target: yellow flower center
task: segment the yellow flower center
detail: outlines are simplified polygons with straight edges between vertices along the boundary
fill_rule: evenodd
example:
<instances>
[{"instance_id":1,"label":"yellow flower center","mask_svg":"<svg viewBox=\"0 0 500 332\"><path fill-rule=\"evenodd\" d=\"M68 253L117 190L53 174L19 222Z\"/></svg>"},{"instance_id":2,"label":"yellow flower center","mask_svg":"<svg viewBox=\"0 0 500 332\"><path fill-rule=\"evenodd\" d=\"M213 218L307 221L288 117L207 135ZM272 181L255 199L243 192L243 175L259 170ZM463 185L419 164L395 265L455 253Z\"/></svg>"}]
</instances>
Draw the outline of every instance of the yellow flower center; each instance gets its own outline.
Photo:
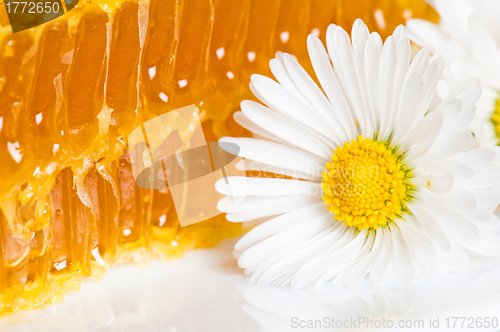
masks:
<instances>
[{"instance_id":1,"label":"yellow flower center","mask_svg":"<svg viewBox=\"0 0 500 332\"><path fill-rule=\"evenodd\" d=\"M370 139L359 136L357 141L352 139L351 143L346 142L343 147L338 147L332 156L332 162L326 164L326 171L322 173L323 179L322 186L324 193L323 199L329 210L335 214L335 219L345 222L347 226L354 226L360 230L364 228L375 229L381 226L386 226L407 211L404 203L411 199L411 193L414 187L409 181L411 177L411 170L401 164L402 155L398 155L394 149L389 148L387 143L374 141Z\"/></svg>"},{"instance_id":2,"label":"yellow flower center","mask_svg":"<svg viewBox=\"0 0 500 332\"><path fill-rule=\"evenodd\" d=\"M499 97L496 102L495 108L493 112L492 117L491 119L494 126L495 132L497 139L497 145L500 145L500 97Z\"/></svg>"}]
</instances>

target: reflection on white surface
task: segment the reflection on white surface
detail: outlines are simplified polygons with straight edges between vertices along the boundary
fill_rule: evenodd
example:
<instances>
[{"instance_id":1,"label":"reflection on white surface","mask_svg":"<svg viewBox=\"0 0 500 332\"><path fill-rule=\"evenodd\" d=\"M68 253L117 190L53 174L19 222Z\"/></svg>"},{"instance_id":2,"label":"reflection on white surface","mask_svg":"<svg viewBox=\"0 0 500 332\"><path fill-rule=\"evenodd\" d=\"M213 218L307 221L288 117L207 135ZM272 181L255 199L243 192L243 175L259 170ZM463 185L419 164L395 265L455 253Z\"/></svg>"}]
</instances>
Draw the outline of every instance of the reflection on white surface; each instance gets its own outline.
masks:
<instances>
[{"instance_id":1,"label":"reflection on white surface","mask_svg":"<svg viewBox=\"0 0 500 332\"><path fill-rule=\"evenodd\" d=\"M500 260L485 260L474 264L469 275L448 275L436 280L417 280L410 283L375 288L362 285L350 288L336 289L329 287L322 287L318 289L302 290L245 284L240 285L239 292L246 302L242 309L257 322L260 331L337 331L352 330L377 331L398 329L397 324L416 326L418 323L423 329L406 328L403 330L439 330L470 331L469 319L489 317L490 323L494 316L500 322ZM354 321L354 328L333 328L332 319L346 323L350 327ZM393 325L392 329L375 328L377 321L381 322L391 320ZM455 323L455 328L452 329L453 317L467 317L466 323L462 326L462 319ZM500 323L495 327L481 327L480 331L500 331ZM307 324L313 324L314 328L307 328ZM369 329L368 320L372 320L372 325ZM364 319L365 324L359 324ZM300 324L305 328L300 328Z\"/></svg>"},{"instance_id":2,"label":"reflection on white surface","mask_svg":"<svg viewBox=\"0 0 500 332\"><path fill-rule=\"evenodd\" d=\"M156 331L179 332L220 331L225 332L246 331L257 331L256 325L248 315L243 314L237 289L237 285L245 282L245 277L238 268L230 253L235 240L225 242L214 249L189 252L183 259L165 263L155 262L148 266L125 265L113 267L105 276L101 282L83 282L81 292L67 294L63 303L46 307L42 310L21 313L0 319L0 331L97 331L101 332L114 331Z\"/></svg>"},{"instance_id":3,"label":"reflection on white surface","mask_svg":"<svg viewBox=\"0 0 500 332\"><path fill-rule=\"evenodd\" d=\"M470 281L466 277L436 282L423 282L391 288L378 288L358 287L354 289L333 289L326 287L318 290L296 291L264 286L246 285L242 286L240 292L248 304L242 308L258 323L260 331L285 331L308 330L307 328L301 329L297 322L302 321L302 325L306 327L309 321L323 321L313 330L318 331L331 331L332 324L331 319L350 322L336 330L343 330L351 326L351 317L354 322L366 319L364 324L354 323L354 330L369 330L368 319L374 320L392 320L394 325L401 320L424 319L425 327L430 317L437 317L441 309L451 306L459 298L463 295L463 291L470 287Z\"/></svg>"},{"instance_id":4,"label":"reflection on white surface","mask_svg":"<svg viewBox=\"0 0 500 332\"><path fill-rule=\"evenodd\" d=\"M429 329L429 319L440 319L440 330L446 327L446 317L461 316L484 317L500 317L500 261L483 261L475 264L470 276L449 275L437 281L423 280L391 287L370 288L366 286L359 286L347 289L335 289L328 287L312 290L296 290L248 284L242 271L237 266L231 254L235 240L226 240L214 249L188 252L184 258L170 263L155 263L148 266L123 265L112 268L101 282L85 282L80 292L67 294L64 303L47 307L42 310L18 313L0 319L0 331L123 331L212 332L295 331L299 330L320 331L342 331L346 328L334 329L323 327L313 329L292 328L293 317L303 321L329 319L339 320L362 317L395 321L422 319L426 325L424 330ZM480 331L498 331L500 328L484 328Z\"/></svg>"}]
</instances>

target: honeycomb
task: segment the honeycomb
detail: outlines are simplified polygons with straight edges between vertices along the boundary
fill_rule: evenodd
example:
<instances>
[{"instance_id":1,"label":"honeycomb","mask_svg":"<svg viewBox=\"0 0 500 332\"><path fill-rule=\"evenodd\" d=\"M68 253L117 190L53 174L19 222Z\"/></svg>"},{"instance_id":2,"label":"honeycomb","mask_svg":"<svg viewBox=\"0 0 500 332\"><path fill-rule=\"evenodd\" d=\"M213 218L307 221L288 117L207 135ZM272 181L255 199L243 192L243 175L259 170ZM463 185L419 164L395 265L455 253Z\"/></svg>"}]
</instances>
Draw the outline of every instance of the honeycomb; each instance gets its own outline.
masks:
<instances>
[{"instance_id":1,"label":"honeycomb","mask_svg":"<svg viewBox=\"0 0 500 332\"><path fill-rule=\"evenodd\" d=\"M114 264L131 260L145 264L153 257L168 259L179 257L188 249L212 246L223 238L240 234L241 226L225 222L224 215L181 228L168 190L145 190L135 185L126 145L128 134L144 122L168 111L192 104L197 105L207 141L215 141L223 135L248 136L249 132L236 125L231 116L243 99L253 99L248 87L251 73L269 75L268 62L278 50L292 53L310 70L305 44L307 34L315 33L324 41L327 26L334 21L348 30L358 16L384 37L408 17L424 17L435 21L438 15L421 0L287 0L104 0L82 1L65 15L38 27L15 33L11 32L5 9L0 0L0 157L2 168L0 175L0 313L33 308L62 301L64 292L78 289L83 278L100 279L108 268Z\"/></svg>"}]
</instances>

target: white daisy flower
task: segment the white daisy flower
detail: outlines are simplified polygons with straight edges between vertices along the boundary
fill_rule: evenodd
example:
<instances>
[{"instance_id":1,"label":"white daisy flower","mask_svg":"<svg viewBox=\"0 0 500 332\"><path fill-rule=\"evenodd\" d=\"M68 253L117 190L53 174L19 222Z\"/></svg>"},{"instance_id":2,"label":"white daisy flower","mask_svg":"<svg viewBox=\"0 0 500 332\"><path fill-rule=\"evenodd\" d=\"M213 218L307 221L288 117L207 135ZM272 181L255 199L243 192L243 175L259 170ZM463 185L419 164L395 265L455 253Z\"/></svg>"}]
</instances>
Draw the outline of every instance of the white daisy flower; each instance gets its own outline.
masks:
<instances>
[{"instance_id":1,"label":"white daisy flower","mask_svg":"<svg viewBox=\"0 0 500 332\"><path fill-rule=\"evenodd\" d=\"M492 232L499 227L499 221L491 212L500 200L488 187L500 182L500 170L489 166L498 159L497 148L470 149L472 134L466 129L475 114L474 105L482 92L477 80L468 80L452 91L434 111L427 112L445 64L441 57L431 58L427 50L421 50L410 64L410 42L402 25L383 43L378 33L370 33L362 20L356 20L352 32L352 45L347 32L333 24L327 31L327 51L315 35L308 36L307 45L320 88L291 55L279 53L269 64L278 82L260 75L253 75L250 83L253 93L266 105L244 100L235 116L238 123L262 138L222 138L221 142L237 143L248 169L283 174L289 178L229 178L230 190L222 178L215 186L225 196L218 205L231 222L266 220L246 234L236 245L235 252L239 264L254 283L305 287L332 282L340 285L356 283L367 278L373 284L409 280L451 272L466 272L471 255L495 256L500 254L500 238ZM233 196L246 196L245 201L231 209Z\"/></svg>"},{"instance_id":2,"label":"white daisy flower","mask_svg":"<svg viewBox=\"0 0 500 332\"><path fill-rule=\"evenodd\" d=\"M478 112L476 119L472 122L470 128L476 137L478 146L496 146L500 141L500 31L500 1L496 0L434 0L430 2L438 12L441 18L438 25L421 19L414 19L407 21L407 26L409 38L416 43L427 48L434 53L449 42L453 45L453 53L451 47L445 52L450 58L445 69L442 82L438 86L437 93L439 97L444 98L458 83L473 77L479 78L483 87L483 93L477 104Z\"/></svg>"}]
</instances>

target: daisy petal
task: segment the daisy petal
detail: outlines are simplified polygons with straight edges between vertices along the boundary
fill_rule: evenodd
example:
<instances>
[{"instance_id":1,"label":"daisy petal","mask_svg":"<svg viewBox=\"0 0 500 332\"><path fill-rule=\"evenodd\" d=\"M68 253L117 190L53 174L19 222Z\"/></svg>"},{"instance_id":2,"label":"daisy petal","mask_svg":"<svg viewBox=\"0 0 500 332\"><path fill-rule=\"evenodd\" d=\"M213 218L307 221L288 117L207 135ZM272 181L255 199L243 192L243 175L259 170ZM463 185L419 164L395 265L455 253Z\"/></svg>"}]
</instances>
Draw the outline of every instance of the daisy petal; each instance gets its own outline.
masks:
<instances>
[{"instance_id":1,"label":"daisy petal","mask_svg":"<svg viewBox=\"0 0 500 332\"><path fill-rule=\"evenodd\" d=\"M287 229L287 230L274 235L262 241L248 249L241 255L238 261L238 265L242 268L255 265L264 260L272 253L283 250L294 245L298 239L306 239L311 236L330 226L330 220L321 216L311 220L307 223L301 223Z\"/></svg>"},{"instance_id":2,"label":"daisy petal","mask_svg":"<svg viewBox=\"0 0 500 332\"><path fill-rule=\"evenodd\" d=\"M405 151L409 150L406 157L409 162L416 160L426 154L431 148L439 135L444 122L443 116L440 111L435 111L422 118L410 132L404 138L400 147L401 151Z\"/></svg>"},{"instance_id":3,"label":"daisy petal","mask_svg":"<svg viewBox=\"0 0 500 332\"><path fill-rule=\"evenodd\" d=\"M264 106L258 103L251 101L243 101L241 104L241 109L248 119L255 123L268 132L271 132L283 141L287 141L297 147L314 154L321 158L327 159L331 156L330 151L332 149L322 142L312 137L298 127L293 123L280 114L271 112Z\"/></svg>"},{"instance_id":4,"label":"daisy petal","mask_svg":"<svg viewBox=\"0 0 500 332\"><path fill-rule=\"evenodd\" d=\"M252 160L280 168L311 174L313 176L318 176L323 168L326 161L315 156L307 152L281 144L273 142L256 139L223 137L218 142L227 142L237 144L240 149L240 156Z\"/></svg>"},{"instance_id":5,"label":"daisy petal","mask_svg":"<svg viewBox=\"0 0 500 332\"><path fill-rule=\"evenodd\" d=\"M322 187L317 183L312 182L283 179L267 178L251 178L234 176L221 179L215 185L217 191L224 195L243 196L268 196L291 195L306 195L313 196L322 194ZM226 178L229 182L229 187L225 182ZM232 190L231 194L228 190Z\"/></svg>"},{"instance_id":6,"label":"daisy petal","mask_svg":"<svg viewBox=\"0 0 500 332\"><path fill-rule=\"evenodd\" d=\"M298 208L305 207L318 202L321 199L307 198L303 198L297 195L299 197L293 197L296 199L292 199L286 200L284 199L280 200L275 197L268 197L272 203L273 199L276 201L273 205L254 210L245 211L241 212L229 211L226 216L226 219L231 222L242 222L256 219L266 217L275 216L292 211ZM248 197L246 197L243 203L248 199L252 199L252 195ZM241 203L236 206L235 210L239 207Z\"/></svg>"},{"instance_id":7,"label":"daisy petal","mask_svg":"<svg viewBox=\"0 0 500 332\"><path fill-rule=\"evenodd\" d=\"M406 204L410 210L416 217L418 221L422 226L427 235L431 238L436 245L445 251L451 250L451 245L448 237L446 233L442 227L432 215L427 211L418 205L410 204Z\"/></svg>"},{"instance_id":8,"label":"daisy petal","mask_svg":"<svg viewBox=\"0 0 500 332\"><path fill-rule=\"evenodd\" d=\"M396 227L390 229L390 233L392 236L394 246L395 254L395 262L399 276L399 280L407 282L413 280L414 270L413 266L411 263L411 259L409 262L408 258L411 254L409 247L400 229Z\"/></svg>"},{"instance_id":9,"label":"daisy petal","mask_svg":"<svg viewBox=\"0 0 500 332\"><path fill-rule=\"evenodd\" d=\"M477 227L470 219L459 213L453 210L447 208L441 205L436 204L433 202L426 202L426 210L435 218L440 221L441 225L445 228L446 233L460 238L463 240L471 241L471 243L477 243L479 235L479 232Z\"/></svg>"},{"instance_id":10,"label":"daisy petal","mask_svg":"<svg viewBox=\"0 0 500 332\"><path fill-rule=\"evenodd\" d=\"M346 140L350 137L354 138L357 134L354 123L355 121L351 115L350 108L342 92L342 89L338 80L334 72L325 49L320 40L315 35L309 35L308 40L308 49L313 67L320 83L328 98L339 120L339 124L341 124L349 135L343 139Z\"/></svg>"},{"instance_id":11,"label":"daisy petal","mask_svg":"<svg viewBox=\"0 0 500 332\"><path fill-rule=\"evenodd\" d=\"M288 145L288 142L285 141L271 132L267 131L256 124L246 117L243 112L239 111L235 112L233 116L235 120L239 125L248 130L253 132L255 134L262 137L267 138L273 141Z\"/></svg>"},{"instance_id":12,"label":"daisy petal","mask_svg":"<svg viewBox=\"0 0 500 332\"><path fill-rule=\"evenodd\" d=\"M305 131L325 142L331 143L329 136L330 130L324 121L314 112L296 98L276 82L264 76L254 74L251 78L255 88L266 103L289 119L301 124Z\"/></svg>"},{"instance_id":13,"label":"daisy petal","mask_svg":"<svg viewBox=\"0 0 500 332\"><path fill-rule=\"evenodd\" d=\"M265 196L248 196L243 200L236 206L230 202L232 197L227 196L220 200L217 207L219 211L226 213L236 213L251 212L257 210L269 208L273 206L296 201L307 201L308 199L307 195L288 195L286 196L275 196L271 197Z\"/></svg>"},{"instance_id":14,"label":"daisy petal","mask_svg":"<svg viewBox=\"0 0 500 332\"><path fill-rule=\"evenodd\" d=\"M407 32L411 40L415 41L418 44L429 48L432 52L436 52L448 39L448 38L436 24L426 21L422 19L411 19L406 22Z\"/></svg>"},{"instance_id":15,"label":"daisy petal","mask_svg":"<svg viewBox=\"0 0 500 332\"><path fill-rule=\"evenodd\" d=\"M402 92L402 96L398 108L398 116L392 133L391 142L400 142L413 125L418 113L420 100L423 92L423 75L419 72L413 73L404 86Z\"/></svg>"},{"instance_id":16,"label":"daisy petal","mask_svg":"<svg viewBox=\"0 0 500 332\"><path fill-rule=\"evenodd\" d=\"M344 133L343 127L339 123L339 119L324 94L305 71L291 55L285 54L283 57L284 63L291 77L300 90L304 92L310 104L313 105L313 109L317 110L319 115L324 118L334 131L337 145L341 144L339 137L345 139L345 136L339 136L340 133Z\"/></svg>"},{"instance_id":17,"label":"daisy petal","mask_svg":"<svg viewBox=\"0 0 500 332\"><path fill-rule=\"evenodd\" d=\"M256 227L249 232L239 240L235 247L235 249L239 250L251 245L256 242L260 241L262 239L280 232L299 223L304 222L311 218L319 217L321 215L325 214L324 205L318 203L316 204L310 205L290 212L272 219L267 222Z\"/></svg>"}]
</instances>

